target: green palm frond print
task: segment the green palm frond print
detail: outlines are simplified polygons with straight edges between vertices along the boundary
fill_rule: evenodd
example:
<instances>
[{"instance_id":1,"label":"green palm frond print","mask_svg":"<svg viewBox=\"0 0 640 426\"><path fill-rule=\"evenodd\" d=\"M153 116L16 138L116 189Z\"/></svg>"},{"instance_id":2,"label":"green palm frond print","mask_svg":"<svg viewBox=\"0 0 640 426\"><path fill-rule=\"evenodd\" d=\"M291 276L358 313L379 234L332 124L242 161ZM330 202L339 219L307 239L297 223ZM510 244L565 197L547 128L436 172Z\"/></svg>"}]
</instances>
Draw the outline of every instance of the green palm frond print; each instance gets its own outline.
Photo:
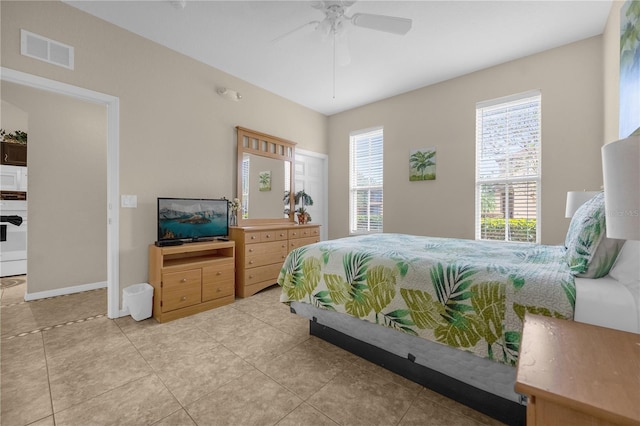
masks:
<instances>
[{"instance_id":1,"label":"green palm frond print","mask_svg":"<svg viewBox=\"0 0 640 426\"><path fill-rule=\"evenodd\" d=\"M498 362L514 366L517 362L520 345L522 323L526 312L563 318L572 318L575 302L575 285L571 269L567 263L564 247L529 245L420 237L406 235L382 234L347 238L313 245L294 250L288 255L278 279L283 291L281 298L283 302L299 301L313 305L317 308L348 315L404 333L455 347Z\"/></svg>"}]
</instances>

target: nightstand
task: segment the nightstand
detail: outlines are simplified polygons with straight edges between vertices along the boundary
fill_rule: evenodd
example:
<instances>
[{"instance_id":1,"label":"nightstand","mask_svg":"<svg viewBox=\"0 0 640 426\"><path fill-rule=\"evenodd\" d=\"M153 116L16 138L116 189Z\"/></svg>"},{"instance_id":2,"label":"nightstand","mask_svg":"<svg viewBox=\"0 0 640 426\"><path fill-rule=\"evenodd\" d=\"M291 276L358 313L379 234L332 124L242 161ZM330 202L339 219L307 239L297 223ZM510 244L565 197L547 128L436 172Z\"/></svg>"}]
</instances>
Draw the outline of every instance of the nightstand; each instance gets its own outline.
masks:
<instances>
[{"instance_id":1,"label":"nightstand","mask_svg":"<svg viewBox=\"0 0 640 426\"><path fill-rule=\"evenodd\" d=\"M529 396L527 411L527 425L603 425L626 424L640 425L640 334L625 332L577 322L527 314L525 318L518 364L515 391Z\"/></svg>"}]
</instances>

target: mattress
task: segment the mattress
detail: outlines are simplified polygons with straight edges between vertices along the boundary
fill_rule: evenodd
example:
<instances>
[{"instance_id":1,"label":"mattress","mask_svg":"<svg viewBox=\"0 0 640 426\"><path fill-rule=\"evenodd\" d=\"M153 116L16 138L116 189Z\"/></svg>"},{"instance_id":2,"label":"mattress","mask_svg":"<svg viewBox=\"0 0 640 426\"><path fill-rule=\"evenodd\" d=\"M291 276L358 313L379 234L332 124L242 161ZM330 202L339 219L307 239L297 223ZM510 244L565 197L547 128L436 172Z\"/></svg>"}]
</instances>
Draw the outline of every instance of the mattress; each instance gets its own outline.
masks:
<instances>
[{"instance_id":1,"label":"mattress","mask_svg":"<svg viewBox=\"0 0 640 426\"><path fill-rule=\"evenodd\" d=\"M625 285L608 276L599 279L575 278L576 296L574 319L580 322L631 332L640 333L640 285Z\"/></svg>"},{"instance_id":2,"label":"mattress","mask_svg":"<svg viewBox=\"0 0 640 426\"><path fill-rule=\"evenodd\" d=\"M411 355L415 357L414 362L475 387L513 402L522 403L522 397L514 391L516 369L511 366L476 356L474 354L384 327L353 317L317 308L306 303L293 301L289 304L295 313L364 342L375 346L406 359Z\"/></svg>"}]
</instances>

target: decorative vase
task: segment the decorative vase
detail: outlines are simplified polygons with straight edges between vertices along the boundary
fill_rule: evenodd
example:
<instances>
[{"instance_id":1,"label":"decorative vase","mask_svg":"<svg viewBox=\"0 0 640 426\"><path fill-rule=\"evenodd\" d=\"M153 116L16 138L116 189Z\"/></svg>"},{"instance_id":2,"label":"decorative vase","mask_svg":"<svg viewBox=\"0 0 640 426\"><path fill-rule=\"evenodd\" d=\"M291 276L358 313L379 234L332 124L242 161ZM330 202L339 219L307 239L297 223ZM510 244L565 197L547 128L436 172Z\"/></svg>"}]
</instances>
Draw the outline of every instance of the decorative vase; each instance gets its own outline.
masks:
<instances>
[{"instance_id":1,"label":"decorative vase","mask_svg":"<svg viewBox=\"0 0 640 426\"><path fill-rule=\"evenodd\" d=\"M232 226L237 226L237 212L235 211L231 211L229 219L229 225Z\"/></svg>"},{"instance_id":2,"label":"decorative vase","mask_svg":"<svg viewBox=\"0 0 640 426\"><path fill-rule=\"evenodd\" d=\"M298 223L301 224L305 224L307 220L307 218L306 214L302 213L298 213L297 215L298 219Z\"/></svg>"}]
</instances>

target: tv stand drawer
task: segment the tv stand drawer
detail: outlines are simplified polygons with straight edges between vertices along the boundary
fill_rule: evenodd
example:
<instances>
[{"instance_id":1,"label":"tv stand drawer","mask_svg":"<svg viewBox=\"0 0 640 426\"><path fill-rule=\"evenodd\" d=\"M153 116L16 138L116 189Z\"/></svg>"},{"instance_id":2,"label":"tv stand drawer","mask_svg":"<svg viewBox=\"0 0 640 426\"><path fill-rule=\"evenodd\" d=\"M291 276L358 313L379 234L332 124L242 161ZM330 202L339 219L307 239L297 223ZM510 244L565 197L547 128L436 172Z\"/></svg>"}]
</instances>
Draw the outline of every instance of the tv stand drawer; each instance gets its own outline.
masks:
<instances>
[{"instance_id":1,"label":"tv stand drawer","mask_svg":"<svg viewBox=\"0 0 640 426\"><path fill-rule=\"evenodd\" d=\"M201 293L202 273L202 269L195 269L184 271L167 273L163 274L162 286L163 292L162 311L166 312L196 304L201 302Z\"/></svg>"},{"instance_id":2,"label":"tv stand drawer","mask_svg":"<svg viewBox=\"0 0 640 426\"><path fill-rule=\"evenodd\" d=\"M159 322L165 322L235 302L235 243L231 241L206 242L188 243L180 246L164 247L158 247L154 244L149 245L149 283L154 287L153 306L153 316Z\"/></svg>"}]
</instances>

